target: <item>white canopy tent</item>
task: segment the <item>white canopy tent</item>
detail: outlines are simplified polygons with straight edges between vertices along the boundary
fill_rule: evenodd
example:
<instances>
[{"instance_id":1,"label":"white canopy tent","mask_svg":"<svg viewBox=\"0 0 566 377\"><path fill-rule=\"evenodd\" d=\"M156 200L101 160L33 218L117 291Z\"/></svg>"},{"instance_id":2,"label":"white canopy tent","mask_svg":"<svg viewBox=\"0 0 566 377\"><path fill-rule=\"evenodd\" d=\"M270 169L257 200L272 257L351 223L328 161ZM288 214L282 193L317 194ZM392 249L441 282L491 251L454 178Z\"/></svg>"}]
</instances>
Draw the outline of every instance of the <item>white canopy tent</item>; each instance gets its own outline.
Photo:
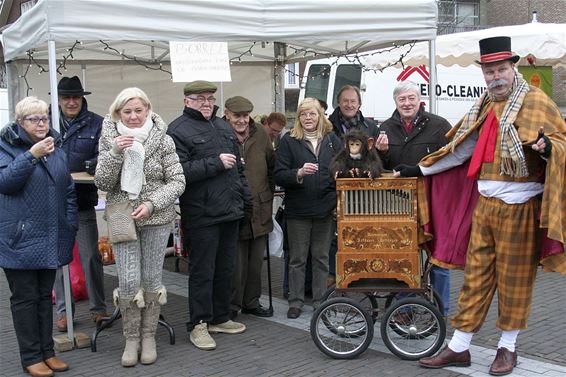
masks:
<instances>
[{"instance_id":1,"label":"white canopy tent","mask_svg":"<svg viewBox=\"0 0 566 377\"><path fill-rule=\"evenodd\" d=\"M433 47L436 34L437 5L435 0L347 0L240 0L230 1L208 0L177 1L125 0L41 0L2 33L2 42L7 69L11 108L17 100L28 94L49 100L53 109L57 110L57 68L65 75L82 74L85 85L93 94L88 97L90 110L103 114L119 90L132 85L139 86L147 92L155 110L169 121L182 110L182 84L173 84L168 76L158 76L169 67L168 41L211 41L228 42L230 56L233 60L231 85L224 88L226 96L238 94L248 96L262 112L273 111L273 97L282 95L281 76L283 64L313 58L340 56L350 53L388 47L410 41L430 41ZM73 337L71 310L67 310L69 329L69 339ZM68 271L65 267L67 303L70 303ZM48 66L49 78L28 74L32 72L44 72ZM58 111L53 111L53 125L58 126ZM279 76L278 85L273 79Z\"/></svg>"},{"instance_id":2,"label":"white canopy tent","mask_svg":"<svg viewBox=\"0 0 566 377\"><path fill-rule=\"evenodd\" d=\"M530 55L534 56L536 60L536 65L557 67L558 66L566 67L566 24L548 24L537 22L533 22L528 24L498 27L474 31L438 36L436 40L436 63L446 66L459 65L464 67L474 64L474 60L479 60L479 47L478 43L480 39L497 36L509 36L512 40L512 51L521 57L519 65L529 65L525 58ZM368 64L378 69L396 61L402 53L408 53L402 62L406 65L415 66L422 64L428 64L429 58L428 46L422 43L418 43L408 52L409 47L402 47L397 51L372 56L367 59Z\"/></svg>"},{"instance_id":3,"label":"white canopy tent","mask_svg":"<svg viewBox=\"0 0 566 377\"><path fill-rule=\"evenodd\" d=\"M2 33L5 60L11 63L8 71L12 102L26 95L30 86L35 90L31 94L45 97L50 89L44 85L48 81L34 74L49 63L48 41L55 42L55 55L59 65L72 47L72 57L65 61L66 75L83 74L93 95L89 96L89 105L95 111L105 113L112 99L120 89L132 85L141 86L155 103L156 111L169 120L180 111L182 96L181 84L172 84L169 75L159 70L170 71L168 41L228 41L234 81L224 85L226 96L237 94L249 96L258 111L273 111L275 95L281 93L274 81L274 66L308 59L340 55L401 44L408 41L433 41L436 34L437 6L435 0L382 0L378 2L367 0L306 0L302 1L270 0L239 0L230 2L213 0L175 1L126 0L117 2L112 0L40 0L36 5ZM286 49L277 48L273 42L285 43ZM29 64L32 73L23 77Z\"/></svg>"}]
</instances>

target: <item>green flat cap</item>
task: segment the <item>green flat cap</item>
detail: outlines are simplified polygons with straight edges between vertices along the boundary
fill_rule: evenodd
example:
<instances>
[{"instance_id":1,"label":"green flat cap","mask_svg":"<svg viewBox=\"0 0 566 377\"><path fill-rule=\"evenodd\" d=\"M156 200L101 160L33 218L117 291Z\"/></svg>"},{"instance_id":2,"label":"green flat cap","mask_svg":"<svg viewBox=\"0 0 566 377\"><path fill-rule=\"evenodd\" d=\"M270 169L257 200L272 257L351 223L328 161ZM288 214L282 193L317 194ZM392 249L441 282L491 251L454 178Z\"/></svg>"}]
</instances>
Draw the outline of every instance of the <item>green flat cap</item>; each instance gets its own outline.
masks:
<instances>
[{"instance_id":1,"label":"green flat cap","mask_svg":"<svg viewBox=\"0 0 566 377\"><path fill-rule=\"evenodd\" d=\"M250 113L253 109L253 105L251 101L244 97L240 96L236 96L230 98L226 100L225 104L225 108L234 113Z\"/></svg>"},{"instance_id":2,"label":"green flat cap","mask_svg":"<svg viewBox=\"0 0 566 377\"><path fill-rule=\"evenodd\" d=\"M211 92L213 93L217 91L217 86L212 83L208 81L201 80L197 80L189 83L185 85L184 90L184 95L196 94L201 93L207 92Z\"/></svg>"}]
</instances>

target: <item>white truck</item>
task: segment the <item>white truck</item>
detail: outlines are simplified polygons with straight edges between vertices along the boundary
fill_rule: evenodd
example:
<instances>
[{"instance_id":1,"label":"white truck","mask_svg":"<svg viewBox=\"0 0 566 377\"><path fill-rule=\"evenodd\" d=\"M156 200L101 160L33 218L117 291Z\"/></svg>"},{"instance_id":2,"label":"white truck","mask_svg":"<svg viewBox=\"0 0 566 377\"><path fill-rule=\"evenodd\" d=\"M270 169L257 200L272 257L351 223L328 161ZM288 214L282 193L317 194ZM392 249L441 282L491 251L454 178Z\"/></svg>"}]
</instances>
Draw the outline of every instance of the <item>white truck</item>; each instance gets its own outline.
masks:
<instances>
[{"instance_id":1,"label":"white truck","mask_svg":"<svg viewBox=\"0 0 566 377\"><path fill-rule=\"evenodd\" d=\"M428 66L409 67L402 69L390 67L383 70L383 72L364 69L361 65L352 63L352 59L342 58L312 60L307 63L302 81L299 102L306 97L313 97L326 101L328 105L327 115L331 114L337 104L336 94L342 86L347 84L357 86L362 90L362 103L361 110L364 116L381 122L389 118L395 109L393 98L393 90L399 81L410 80L418 84L420 88L421 98L428 109L430 93ZM437 114L445 118L453 125L466 113L486 89L484 80L480 67L476 66L461 67L456 65L449 67L437 65Z\"/></svg>"}]
</instances>

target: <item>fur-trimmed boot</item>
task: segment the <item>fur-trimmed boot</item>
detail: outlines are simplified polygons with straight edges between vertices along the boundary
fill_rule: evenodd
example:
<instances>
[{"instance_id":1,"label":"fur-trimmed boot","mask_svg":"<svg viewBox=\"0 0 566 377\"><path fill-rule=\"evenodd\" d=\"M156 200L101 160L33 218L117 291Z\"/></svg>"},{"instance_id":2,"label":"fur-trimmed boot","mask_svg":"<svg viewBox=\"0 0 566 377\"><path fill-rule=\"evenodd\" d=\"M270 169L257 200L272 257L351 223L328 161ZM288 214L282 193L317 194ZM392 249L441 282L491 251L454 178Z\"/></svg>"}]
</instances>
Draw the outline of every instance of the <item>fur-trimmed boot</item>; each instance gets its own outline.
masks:
<instances>
[{"instance_id":1,"label":"fur-trimmed boot","mask_svg":"<svg viewBox=\"0 0 566 377\"><path fill-rule=\"evenodd\" d=\"M142 310L142 319L141 334L142 338L141 345L141 357L140 359L142 364L153 364L157 358L155 336L159 318L161 306L166 303L166 291L165 287L161 287L157 292L145 292L145 306Z\"/></svg>"},{"instance_id":2,"label":"fur-trimmed boot","mask_svg":"<svg viewBox=\"0 0 566 377\"><path fill-rule=\"evenodd\" d=\"M121 361L122 366L127 367L135 366L138 361L138 354L140 346L140 336L141 310L145 305L143 291L141 288L133 298L121 296L117 288L114 292L115 305L119 307L121 312L123 327L123 332L126 342Z\"/></svg>"}]
</instances>

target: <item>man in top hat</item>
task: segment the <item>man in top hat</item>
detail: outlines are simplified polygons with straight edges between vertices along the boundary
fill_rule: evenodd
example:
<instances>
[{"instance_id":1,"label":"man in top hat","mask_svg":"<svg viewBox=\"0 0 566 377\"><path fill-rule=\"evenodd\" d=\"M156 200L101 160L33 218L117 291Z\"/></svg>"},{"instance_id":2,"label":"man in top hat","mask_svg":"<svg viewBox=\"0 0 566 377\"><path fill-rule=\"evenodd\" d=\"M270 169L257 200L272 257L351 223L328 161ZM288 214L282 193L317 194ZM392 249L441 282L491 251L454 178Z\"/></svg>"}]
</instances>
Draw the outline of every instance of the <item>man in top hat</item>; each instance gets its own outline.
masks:
<instances>
[{"instance_id":1,"label":"man in top hat","mask_svg":"<svg viewBox=\"0 0 566 377\"><path fill-rule=\"evenodd\" d=\"M452 318L452 326L456 329L450 343L437 356L420 359L420 366L428 368L440 368L448 366L469 366L471 362L469 347L473 334L479 330L487 315L494 293L498 290L498 316L496 324L502 331L496 356L489 370L490 375L505 375L511 373L517 362L516 340L520 330L527 328L538 262L549 269L566 273L566 261L563 246L566 235L566 198L564 194L566 153L566 127L559 110L552 100L538 88L530 86L515 69L515 64L520 58L511 52L511 41L509 37L495 37L480 40L480 64L488 89L467 114L448 134L451 141L446 147L426 157L415 166L401 165L394 168L397 175L408 176L447 174L460 168L466 178L459 180L462 185L445 194L463 195L464 184L476 184L479 193L471 221L471 233L466 256L464 282L459 297L457 314Z\"/></svg>"},{"instance_id":2,"label":"man in top hat","mask_svg":"<svg viewBox=\"0 0 566 377\"><path fill-rule=\"evenodd\" d=\"M84 90L80 80L77 76L63 77L58 84L58 97L60 117L59 127L62 139L62 147L67 155L70 172L87 172L93 175L98 156L98 144L102 127L102 117L88 110L87 102L84 96L92 93ZM76 237L78 244L80 259L85 275L86 286L89 300L89 307L93 321L98 322L107 315L104 293L103 272L102 260L97 248L98 238L98 232L95 209L98 202L97 189L94 184L83 184L77 183L75 187L79 212L79 227ZM58 269L54 286L57 310L56 328L60 331L67 331L67 325L62 270Z\"/></svg>"},{"instance_id":3,"label":"man in top hat","mask_svg":"<svg viewBox=\"0 0 566 377\"><path fill-rule=\"evenodd\" d=\"M174 140L187 183L185 191L180 198L181 219L189 254L189 304L190 320L187 325L191 341L198 349L209 350L215 349L216 343L209 333L219 333L237 334L245 331L245 326L230 319L231 284L237 250L239 230L239 223L245 216L251 219L252 207L251 196L240 155L237 138L229 124L215 115L218 109L214 95L217 88L212 82L198 80L184 86L184 109L182 115L173 121L168 128L168 133Z\"/></svg>"},{"instance_id":4,"label":"man in top hat","mask_svg":"<svg viewBox=\"0 0 566 377\"><path fill-rule=\"evenodd\" d=\"M273 171L274 167L275 156L271 141L261 125L254 122L250 115L253 109L253 103L242 95L228 98L225 103L224 118L234 130L245 166L245 175L248 181L252 195L253 209L251 218L242 220L240 226L236 267L233 277L232 284L231 317L235 318L240 310L245 314L249 314L261 317L271 317L273 313L260 305L259 299L261 295L261 273L268 234L273 230L272 215L273 196L275 188Z\"/></svg>"}]
</instances>

